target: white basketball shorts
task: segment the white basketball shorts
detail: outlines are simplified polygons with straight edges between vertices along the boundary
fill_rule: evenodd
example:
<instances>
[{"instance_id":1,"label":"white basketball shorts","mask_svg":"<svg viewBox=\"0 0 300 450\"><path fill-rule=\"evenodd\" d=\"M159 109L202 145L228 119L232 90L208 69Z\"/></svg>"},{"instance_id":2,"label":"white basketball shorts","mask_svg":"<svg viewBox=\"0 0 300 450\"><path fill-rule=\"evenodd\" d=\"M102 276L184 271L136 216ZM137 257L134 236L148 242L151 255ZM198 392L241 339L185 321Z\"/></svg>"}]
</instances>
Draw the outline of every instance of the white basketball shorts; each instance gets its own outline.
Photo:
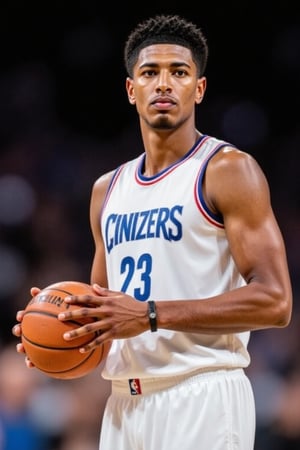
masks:
<instances>
[{"instance_id":1,"label":"white basketball shorts","mask_svg":"<svg viewBox=\"0 0 300 450\"><path fill-rule=\"evenodd\" d=\"M163 383L157 382L143 383L143 380L138 380L140 394L132 395L132 379L127 382L113 383L112 392L107 402L102 423L99 450L254 450L255 422L255 408L253 392L250 382L242 368L234 370L220 370L198 374L166 388L166 379Z\"/></svg>"}]
</instances>

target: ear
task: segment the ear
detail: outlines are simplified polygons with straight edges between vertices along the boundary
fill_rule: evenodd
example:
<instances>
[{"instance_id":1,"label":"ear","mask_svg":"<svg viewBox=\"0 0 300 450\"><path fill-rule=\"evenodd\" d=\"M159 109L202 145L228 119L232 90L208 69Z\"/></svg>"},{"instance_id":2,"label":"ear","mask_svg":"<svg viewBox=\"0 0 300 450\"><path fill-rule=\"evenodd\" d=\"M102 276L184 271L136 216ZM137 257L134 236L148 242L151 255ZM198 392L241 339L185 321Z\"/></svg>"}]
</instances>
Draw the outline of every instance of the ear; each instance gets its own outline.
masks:
<instances>
[{"instance_id":1,"label":"ear","mask_svg":"<svg viewBox=\"0 0 300 450\"><path fill-rule=\"evenodd\" d=\"M196 104L200 104L201 103L205 93L207 84L207 80L206 77L202 77L198 79L197 84L197 88L195 102Z\"/></svg>"},{"instance_id":2,"label":"ear","mask_svg":"<svg viewBox=\"0 0 300 450\"><path fill-rule=\"evenodd\" d=\"M133 84L133 80L131 78L127 77L126 80L126 89L128 97L129 103L133 105L135 105L135 97Z\"/></svg>"}]
</instances>

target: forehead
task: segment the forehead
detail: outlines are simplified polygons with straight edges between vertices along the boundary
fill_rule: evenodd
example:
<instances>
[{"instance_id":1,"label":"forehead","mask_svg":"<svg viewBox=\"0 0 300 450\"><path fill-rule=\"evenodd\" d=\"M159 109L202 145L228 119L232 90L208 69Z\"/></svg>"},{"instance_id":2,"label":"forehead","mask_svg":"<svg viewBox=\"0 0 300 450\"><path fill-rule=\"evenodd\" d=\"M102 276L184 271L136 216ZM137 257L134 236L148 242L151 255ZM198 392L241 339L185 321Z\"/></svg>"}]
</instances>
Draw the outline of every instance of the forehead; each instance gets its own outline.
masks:
<instances>
[{"instance_id":1,"label":"forehead","mask_svg":"<svg viewBox=\"0 0 300 450\"><path fill-rule=\"evenodd\" d=\"M174 44L153 44L141 49L137 62L137 65L140 66L149 63L159 63L163 62L169 64L182 62L183 64L194 65L191 50L186 47L180 45Z\"/></svg>"}]
</instances>

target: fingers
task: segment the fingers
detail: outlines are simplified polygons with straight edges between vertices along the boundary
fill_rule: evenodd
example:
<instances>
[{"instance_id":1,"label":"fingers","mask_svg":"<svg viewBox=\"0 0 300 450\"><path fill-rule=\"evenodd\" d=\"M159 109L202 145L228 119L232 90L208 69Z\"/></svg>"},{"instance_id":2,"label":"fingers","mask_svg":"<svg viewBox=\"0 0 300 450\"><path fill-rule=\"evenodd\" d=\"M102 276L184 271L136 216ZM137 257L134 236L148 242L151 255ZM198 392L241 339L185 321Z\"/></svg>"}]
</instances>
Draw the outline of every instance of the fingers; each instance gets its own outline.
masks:
<instances>
[{"instance_id":1,"label":"fingers","mask_svg":"<svg viewBox=\"0 0 300 450\"><path fill-rule=\"evenodd\" d=\"M92 322L94 323L89 323L73 330L65 332L63 336L65 340L70 340L92 333L92 337L100 335L99 326L99 322Z\"/></svg>"},{"instance_id":2,"label":"fingers","mask_svg":"<svg viewBox=\"0 0 300 450\"><path fill-rule=\"evenodd\" d=\"M32 297L36 296L41 290L41 289L37 287L33 287L30 289L30 293Z\"/></svg>"},{"instance_id":3,"label":"fingers","mask_svg":"<svg viewBox=\"0 0 300 450\"><path fill-rule=\"evenodd\" d=\"M30 360L26 354L25 351L23 344L21 342L16 345L16 351L21 354L24 354L25 356L25 363L27 368L31 368L35 367L33 363Z\"/></svg>"},{"instance_id":4,"label":"fingers","mask_svg":"<svg viewBox=\"0 0 300 450\"><path fill-rule=\"evenodd\" d=\"M30 360L26 354L25 351L24 347L22 343L18 343L16 346L16 349L18 353L26 355L25 356L25 363L27 367L27 368L31 368L35 367L33 363Z\"/></svg>"},{"instance_id":5,"label":"fingers","mask_svg":"<svg viewBox=\"0 0 300 450\"><path fill-rule=\"evenodd\" d=\"M25 311L23 310L19 310L16 315L16 318L18 322L21 322L23 318Z\"/></svg>"},{"instance_id":6,"label":"fingers","mask_svg":"<svg viewBox=\"0 0 300 450\"><path fill-rule=\"evenodd\" d=\"M88 314L87 310L94 310L102 305L103 301L101 297L100 296L95 294L95 295L86 294L84 295L69 295L64 298L64 300L66 303L78 306L80 309L80 315L75 317L77 317L81 317L85 315L95 315L93 314ZM81 308L85 306L89 307L87 308ZM74 317L76 316L71 315L70 317Z\"/></svg>"},{"instance_id":7,"label":"fingers","mask_svg":"<svg viewBox=\"0 0 300 450\"><path fill-rule=\"evenodd\" d=\"M12 334L17 337L21 337L22 332L21 329L21 325L22 324L18 323L14 325L11 331L12 331ZM21 310L17 312L16 316L16 320L19 322L21 322L23 318L24 314L24 310Z\"/></svg>"},{"instance_id":8,"label":"fingers","mask_svg":"<svg viewBox=\"0 0 300 450\"><path fill-rule=\"evenodd\" d=\"M18 343L16 346L16 349L18 353L25 353L25 351L24 347L22 343Z\"/></svg>"},{"instance_id":9,"label":"fingers","mask_svg":"<svg viewBox=\"0 0 300 450\"><path fill-rule=\"evenodd\" d=\"M121 295L119 291L111 291L95 283L91 286L95 292L95 295L70 295L65 297L64 300L67 304L68 303L75 305L82 305L86 304L90 307L97 307L102 305L104 297L113 297Z\"/></svg>"},{"instance_id":10,"label":"fingers","mask_svg":"<svg viewBox=\"0 0 300 450\"><path fill-rule=\"evenodd\" d=\"M74 319L87 318L92 317L90 318L95 318L100 316L99 312L100 308L94 307L83 307L85 308L81 308L75 309L71 311L64 311L58 314L58 319L63 321L66 320ZM82 305L82 301L80 302L75 299L72 298L70 302L74 305L76 305L78 301L78 306Z\"/></svg>"},{"instance_id":11,"label":"fingers","mask_svg":"<svg viewBox=\"0 0 300 450\"><path fill-rule=\"evenodd\" d=\"M95 283L92 286L93 290L100 296L105 297L119 296L121 294L120 291L114 291L107 288L105 288Z\"/></svg>"},{"instance_id":12,"label":"fingers","mask_svg":"<svg viewBox=\"0 0 300 450\"><path fill-rule=\"evenodd\" d=\"M21 330L21 326L20 324L16 324L12 329L12 334L17 337L21 337L22 332Z\"/></svg>"},{"instance_id":13,"label":"fingers","mask_svg":"<svg viewBox=\"0 0 300 450\"><path fill-rule=\"evenodd\" d=\"M105 342L111 341L109 340L111 339L107 339L106 335L103 333L93 340L91 341L87 344L79 349L80 353L84 353L89 352L99 346L105 344Z\"/></svg>"},{"instance_id":14,"label":"fingers","mask_svg":"<svg viewBox=\"0 0 300 450\"><path fill-rule=\"evenodd\" d=\"M28 368L32 368L36 367L34 365L26 355L25 359L25 363L27 367Z\"/></svg>"},{"instance_id":15,"label":"fingers","mask_svg":"<svg viewBox=\"0 0 300 450\"><path fill-rule=\"evenodd\" d=\"M17 337L20 338L22 335L21 322L24 316L25 310L21 310L17 312L16 317L16 318L20 323L15 324L12 329L12 334ZM34 365L27 356L23 345L20 341L16 346L16 350L17 352L25 355L25 363L27 368L31 368L35 367Z\"/></svg>"},{"instance_id":16,"label":"fingers","mask_svg":"<svg viewBox=\"0 0 300 450\"><path fill-rule=\"evenodd\" d=\"M92 286L93 290L99 295L107 295L108 289L105 288L95 283Z\"/></svg>"}]
</instances>

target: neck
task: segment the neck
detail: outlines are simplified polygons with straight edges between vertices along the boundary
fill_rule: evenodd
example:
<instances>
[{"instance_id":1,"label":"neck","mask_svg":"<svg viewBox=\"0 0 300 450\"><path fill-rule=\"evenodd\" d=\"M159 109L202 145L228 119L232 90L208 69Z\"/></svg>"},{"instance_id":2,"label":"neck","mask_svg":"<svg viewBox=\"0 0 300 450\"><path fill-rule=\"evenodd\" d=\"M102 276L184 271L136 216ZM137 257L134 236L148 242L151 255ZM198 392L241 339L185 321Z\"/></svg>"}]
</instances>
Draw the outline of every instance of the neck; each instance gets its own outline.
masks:
<instances>
[{"instance_id":1,"label":"neck","mask_svg":"<svg viewBox=\"0 0 300 450\"><path fill-rule=\"evenodd\" d=\"M145 165L143 174L146 176L153 176L176 162L184 156L195 144L200 138L201 134L198 130L194 129L193 135L190 131L188 136L179 136L175 133L164 134L160 133L147 133L147 139L143 139L146 154L145 161Z\"/></svg>"}]
</instances>

